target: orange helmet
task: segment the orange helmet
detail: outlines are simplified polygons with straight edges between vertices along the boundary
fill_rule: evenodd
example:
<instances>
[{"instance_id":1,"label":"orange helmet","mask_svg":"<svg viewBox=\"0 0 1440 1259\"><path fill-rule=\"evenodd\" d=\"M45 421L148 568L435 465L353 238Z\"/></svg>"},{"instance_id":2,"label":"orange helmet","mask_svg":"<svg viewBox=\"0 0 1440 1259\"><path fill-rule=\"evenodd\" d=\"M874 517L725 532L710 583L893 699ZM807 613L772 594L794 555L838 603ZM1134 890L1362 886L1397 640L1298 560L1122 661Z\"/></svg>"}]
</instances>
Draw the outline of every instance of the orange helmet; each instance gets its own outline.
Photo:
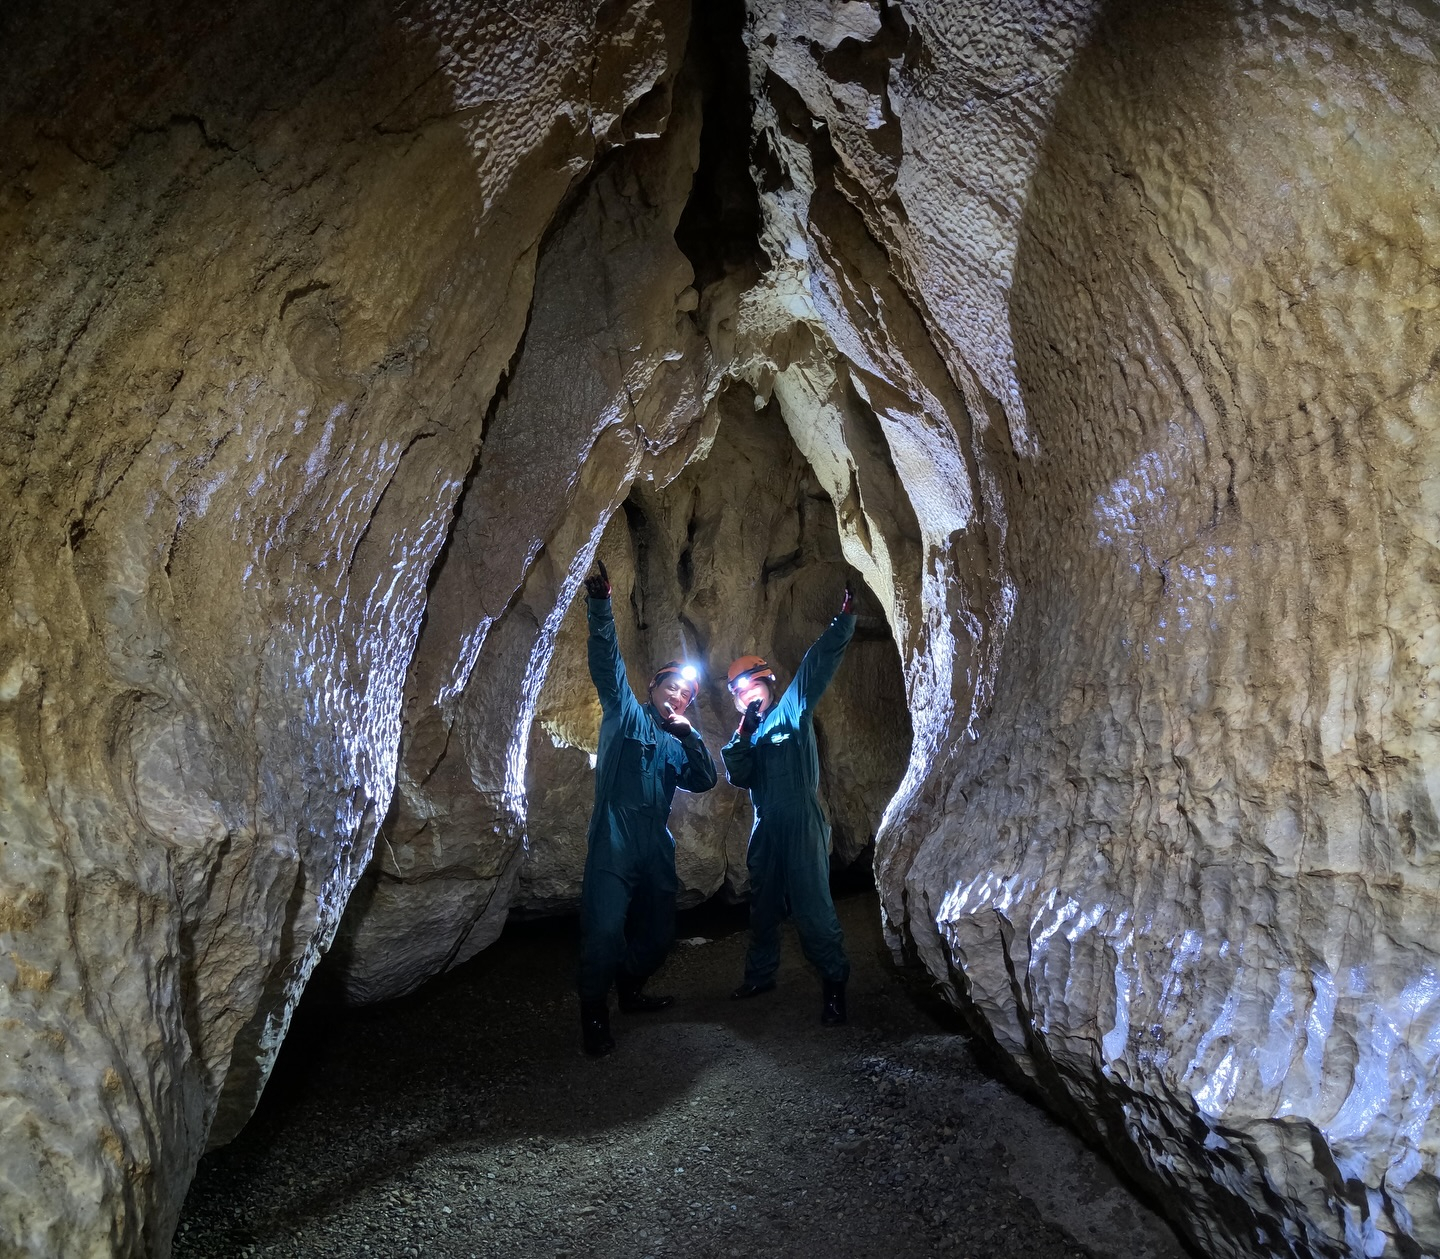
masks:
<instances>
[{"instance_id":1,"label":"orange helmet","mask_svg":"<svg viewBox=\"0 0 1440 1259\"><path fill-rule=\"evenodd\" d=\"M727 676L727 685L733 694L749 680L766 681L773 685L776 681L775 674L767 662L761 657L754 655L746 655L738 658L730 665Z\"/></svg>"},{"instance_id":2,"label":"orange helmet","mask_svg":"<svg viewBox=\"0 0 1440 1259\"><path fill-rule=\"evenodd\" d=\"M698 696L699 687L698 682L699 672L695 665L676 660L671 660L662 665L650 681L648 689L653 690L666 676L677 675L688 685L690 692L689 703L693 703Z\"/></svg>"}]
</instances>

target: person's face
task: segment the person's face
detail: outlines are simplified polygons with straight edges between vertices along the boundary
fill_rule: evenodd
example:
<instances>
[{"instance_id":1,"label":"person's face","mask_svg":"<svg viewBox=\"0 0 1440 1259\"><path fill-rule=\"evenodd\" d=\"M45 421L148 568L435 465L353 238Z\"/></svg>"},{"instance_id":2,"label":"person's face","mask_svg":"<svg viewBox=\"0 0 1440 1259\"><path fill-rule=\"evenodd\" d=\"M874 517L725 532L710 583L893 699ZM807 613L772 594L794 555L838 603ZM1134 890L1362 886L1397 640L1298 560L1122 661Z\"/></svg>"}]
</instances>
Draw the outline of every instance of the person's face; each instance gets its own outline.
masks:
<instances>
[{"instance_id":1,"label":"person's face","mask_svg":"<svg viewBox=\"0 0 1440 1259\"><path fill-rule=\"evenodd\" d=\"M771 705L773 695L771 685L762 678L751 677L746 679L732 694L737 711L743 713L751 703L757 700L761 701L761 712L767 712Z\"/></svg>"},{"instance_id":2,"label":"person's face","mask_svg":"<svg viewBox=\"0 0 1440 1259\"><path fill-rule=\"evenodd\" d=\"M676 674L667 674L650 689L650 701L657 711L664 712L667 704L672 715L682 715L690 703L691 693L690 684Z\"/></svg>"}]
</instances>

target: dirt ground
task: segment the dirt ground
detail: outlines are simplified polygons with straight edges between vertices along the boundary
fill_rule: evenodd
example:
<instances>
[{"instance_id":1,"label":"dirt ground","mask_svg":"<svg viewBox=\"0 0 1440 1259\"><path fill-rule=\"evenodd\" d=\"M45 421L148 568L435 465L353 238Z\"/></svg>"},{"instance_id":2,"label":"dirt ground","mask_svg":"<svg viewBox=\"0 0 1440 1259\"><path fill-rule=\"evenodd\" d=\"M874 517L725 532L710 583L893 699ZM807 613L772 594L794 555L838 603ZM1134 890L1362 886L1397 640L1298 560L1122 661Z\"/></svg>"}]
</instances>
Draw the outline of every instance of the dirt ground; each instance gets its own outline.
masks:
<instances>
[{"instance_id":1,"label":"dirt ground","mask_svg":"<svg viewBox=\"0 0 1440 1259\"><path fill-rule=\"evenodd\" d=\"M614 1017L617 1051L598 1063L580 1054L573 981L578 935L574 922L520 925L476 960L403 1001L361 1011L302 1007L256 1117L235 1143L204 1158L184 1207L174 1250L178 1259L224 1256L524 1256L686 1257L751 1256L968 1256L974 1259L1182 1259L1175 1237L1078 1140L980 1069L963 1037L892 968L880 937L873 892L838 901L852 961L850 1026L826 1030L819 1022L820 988L788 930L778 991L748 1002L729 1001L744 959L743 911L682 914L679 944L649 990L676 994L677 1005L660 1015Z\"/></svg>"}]
</instances>

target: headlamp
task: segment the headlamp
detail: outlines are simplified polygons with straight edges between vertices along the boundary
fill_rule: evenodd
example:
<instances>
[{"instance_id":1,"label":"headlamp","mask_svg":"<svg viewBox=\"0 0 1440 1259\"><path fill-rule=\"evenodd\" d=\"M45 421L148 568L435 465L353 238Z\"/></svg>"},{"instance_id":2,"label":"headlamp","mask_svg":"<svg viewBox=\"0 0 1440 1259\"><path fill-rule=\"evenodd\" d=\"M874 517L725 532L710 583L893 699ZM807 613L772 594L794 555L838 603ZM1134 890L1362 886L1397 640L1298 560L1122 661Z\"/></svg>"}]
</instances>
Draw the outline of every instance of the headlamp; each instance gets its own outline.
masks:
<instances>
[{"instance_id":1,"label":"headlamp","mask_svg":"<svg viewBox=\"0 0 1440 1259\"><path fill-rule=\"evenodd\" d=\"M671 660L661 667L650 681L650 690L659 686L665 677L678 677L691 692L691 703L698 696L700 671L697 665L679 660Z\"/></svg>"}]
</instances>

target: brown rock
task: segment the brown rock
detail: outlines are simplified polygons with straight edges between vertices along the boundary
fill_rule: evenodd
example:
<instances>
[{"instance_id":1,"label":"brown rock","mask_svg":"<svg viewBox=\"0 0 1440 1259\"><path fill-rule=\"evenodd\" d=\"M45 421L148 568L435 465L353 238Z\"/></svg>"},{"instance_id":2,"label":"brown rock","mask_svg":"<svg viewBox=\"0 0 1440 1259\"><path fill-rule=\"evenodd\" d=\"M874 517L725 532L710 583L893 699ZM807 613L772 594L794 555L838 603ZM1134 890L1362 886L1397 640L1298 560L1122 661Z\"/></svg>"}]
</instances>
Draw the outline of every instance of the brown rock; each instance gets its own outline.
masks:
<instances>
[{"instance_id":1,"label":"brown rock","mask_svg":"<svg viewBox=\"0 0 1440 1259\"><path fill-rule=\"evenodd\" d=\"M903 753L893 638L915 738L876 847L887 930L1050 1101L1117 1154L1209 1253L1405 1254L1437 1251L1435 916L1434 450L1436 22L1407 6L909 2L749 1L746 20L763 277L746 242L703 242L704 223L746 223L744 196L685 230L700 277L674 242L702 149L694 74L677 83L688 18L684 3L533 4L524 23L494 3L125 5L69 0L0 17L0 376L9 412L0 444L0 1183L0 1250L25 1254L162 1254L194 1160L248 1117L301 990L351 902L332 975L358 1001L402 992L492 940L513 903L550 909L573 899L594 718L571 599L598 546L625 589L624 650L639 672L688 642L712 667L702 711L717 746L731 721L717 672L734 652L759 648L788 669L831 611L848 567L876 601L824 716L827 797L845 853L862 846ZM724 790L682 805L676 820L688 895L739 887L746 809Z\"/></svg>"},{"instance_id":2,"label":"brown rock","mask_svg":"<svg viewBox=\"0 0 1440 1259\"><path fill-rule=\"evenodd\" d=\"M1390 1254L1440 1245L1430 1080L1434 1067L1434 713L1428 563L1436 517L1425 480L1434 464L1430 268L1440 245L1424 213L1438 104L1431 16L1342 6L1135 6L924 4L889 6L751 5L767 244L779 264L770 291L748 295L750 379L774 390L799 441L843 505L844 439L865 409L839 396L846 373L877 416L922 536L925 580L907 599L893 567L916 731L916 771L894 803L877 859L895 945L917 952L973 1021L1051 1100L1129 1164L1208 1253ZM908 457L950 429L964 462L935 457L928 484ZM964 423L926 366L932 347L964 401ZM856 467L857 499L868 509L867 466Z\"/></svg>"},{"instance_id":3,"label":"brown rock","mask_svg":"<svg viewBox=\"0 0 1440 1259\"><path fill-rule=\"evenodd\" d=\"M387 823L366 901L347 920L337 971L346 999L363 1002L399 995L492 942L504 924L509 892L523 852L527 808L525 786L530 729L561 619L588 568L605 523L636 476L672 476L699 441L712 360L691 319L677 306L693 275L672 236L688 191L700 121L694 105L682 102L666 138L637 146L600 170L548 241L539 264L531 318L434 581L408 684L395 810Z\"/></svg>"},{"instance_id":4,"label":"brown rock","mask_svg":"<svg viewBox=\"0 0 1440 1259\"><path fill-rule=\"evenodd\" d=\"M604 147L649 130L684 31L682 6L547 7L522 26L495 5L247 4L204 10L154 2L118 10L81 1L6 13L0 103L0 358L9 420L0 439L3 616L0 620L0 880L7 908L0 923L0 1251L37 1254L163 1253L196 1158L248 1116L310 970L332 934L390 803L403 688L435 560L482 437L490 401L524 331L538 245L564 195Z\"/></svg>"}]
</instances>

